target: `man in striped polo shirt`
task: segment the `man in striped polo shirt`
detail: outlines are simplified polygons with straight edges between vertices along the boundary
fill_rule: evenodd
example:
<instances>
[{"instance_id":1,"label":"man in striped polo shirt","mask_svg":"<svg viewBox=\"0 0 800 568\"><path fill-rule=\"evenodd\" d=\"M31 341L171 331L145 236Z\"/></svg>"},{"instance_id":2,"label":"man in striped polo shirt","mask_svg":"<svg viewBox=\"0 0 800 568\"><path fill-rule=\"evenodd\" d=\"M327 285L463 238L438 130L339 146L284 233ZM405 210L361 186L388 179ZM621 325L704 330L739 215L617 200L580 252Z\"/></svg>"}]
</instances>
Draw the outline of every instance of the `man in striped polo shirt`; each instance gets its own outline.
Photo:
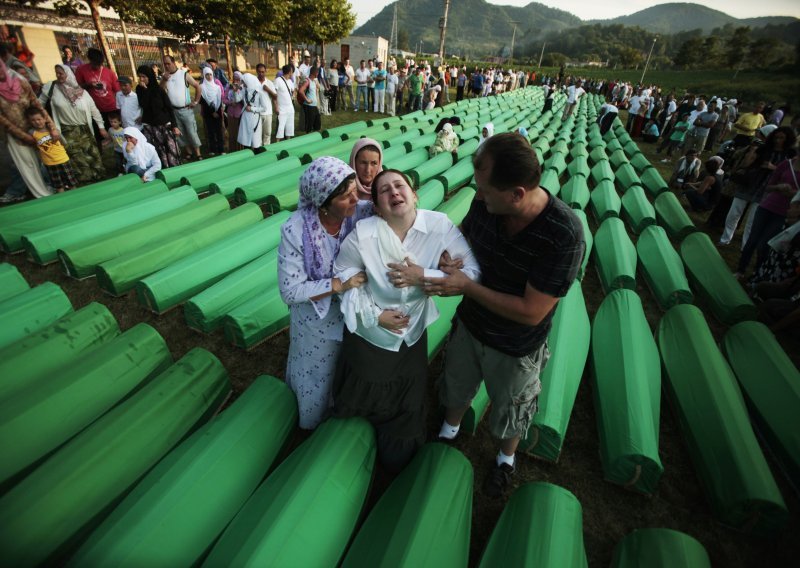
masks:
<instances>
[{"instance_id":1,"label":"man in striped polo shirt","mask_svg":"<svg viewBox=\"0 0 800 568\"><path fill-rule=\"evenodd\" d=\"M484 380L491 401L490 432L500 441L500 450L484 483L484 492L493 498L502 495L515 471L515 452L537 409L537 398L541 388L539 376L549 356L546 341L558 299L565 295L576 277L585 252L582 224L569 207L539 186L541 170L535 153L526 139L515 132L492 136L483 144L473 159L477 189L476 197L461 227L481 267L481 283L471 281L453 265L443 267L448 277L424 279L428 295L463 295L448 345L444 372L440 380L440 400L446 411L439 439L446 442L456 437L464 414Z\"/></svg>"}]
</instances>

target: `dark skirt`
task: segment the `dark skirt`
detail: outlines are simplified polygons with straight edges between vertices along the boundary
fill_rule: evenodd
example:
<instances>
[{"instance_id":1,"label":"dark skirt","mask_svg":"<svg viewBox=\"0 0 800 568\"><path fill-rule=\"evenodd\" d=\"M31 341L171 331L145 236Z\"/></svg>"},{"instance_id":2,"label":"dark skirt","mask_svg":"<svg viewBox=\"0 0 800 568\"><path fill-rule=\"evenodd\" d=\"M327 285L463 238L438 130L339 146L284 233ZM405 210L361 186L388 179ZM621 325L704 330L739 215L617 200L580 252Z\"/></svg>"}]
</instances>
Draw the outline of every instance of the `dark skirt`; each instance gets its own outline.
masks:
<instances>
[{"instance_id":1,"label":"dark skirt","mask_svg":"<svg viewBox=\"0 0 800 568\"><path fill-rule=\"evenodd\" d=\"M180 154L176 138L171 129L164 125L157 125L143 124L142 131L149 143L154 146L161 162L162 170L171 167L181 165Z\"/></svg>"},{"instance_id":2,"label":"dark skirt","mask_svg":"<svg viewBox=\"0 0 800 568\"><path fill-rule=\"evenodd\" d=\"M398 471L406 465L425 441L425 408L427 365L427 332L411 347L403 344L398 352L389 351L375 346L359 336L345 331L337 371L333 386L333 415L339 417L359 416L365 418L375 427L377 436L378 458L386 468L392 471Z\"/></svg>"}]
</instances>

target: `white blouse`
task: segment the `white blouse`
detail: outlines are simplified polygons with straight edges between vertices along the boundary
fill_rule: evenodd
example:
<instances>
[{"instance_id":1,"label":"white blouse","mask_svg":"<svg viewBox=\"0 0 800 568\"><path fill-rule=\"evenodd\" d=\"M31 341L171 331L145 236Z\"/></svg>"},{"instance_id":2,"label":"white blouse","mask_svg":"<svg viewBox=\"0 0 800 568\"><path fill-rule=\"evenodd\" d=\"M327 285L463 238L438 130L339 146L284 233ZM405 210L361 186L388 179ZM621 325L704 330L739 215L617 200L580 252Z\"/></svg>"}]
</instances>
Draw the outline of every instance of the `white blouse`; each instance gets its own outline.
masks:
<instances>
[{"instance_id":1,"label":"white blouse","mask_svg":"<svg viewBox=\"0 0 800 568\"><path fill-rule=\"evenodd\" d=\"M361 271L366 271L368 282L361 291L350 290L344 294L341 308L348 329L376 346L393 351L398 351L404 341L409 347L417 342L427 327L438 319L439 313L432 299L425 295L421 287L396 288L389 280L387 262L393 262L380 247L378 223L386 223L377 216L359 221L355 229L343 242L334 266L334 273L343 281ZM460 231L444 213L418 209L415 221L402 243L404 249L416 257L416 263L424 269L425 277L443 277L447 275L437 269L442 252L447 251L452 258L461 258L464 263L463 272L474 281L479 280L480 272L478 264L466 240ZM383 310L394 309L410 316L409 326L398 334L364 321L358 315L359 301L358 296L366 291L373 302L376 315Z\"/></svg>"},{"instance_id":2,"label":"white blouse","mask_svg":"<svg viewBox=\"0 0 800 568\"><path fill-rule=\"evenodd\" d=\"M100 129L104 128L104 121L91 96L86 91L72 104L57 86L54 86L51 104L52 118L57 129L62 130L62 125L72 126L87 125L91 130L93 121ZM43 89L39 99L43 106L49 101L48 95L51 83L47 83Z\"/></svg>"}]
</instances>

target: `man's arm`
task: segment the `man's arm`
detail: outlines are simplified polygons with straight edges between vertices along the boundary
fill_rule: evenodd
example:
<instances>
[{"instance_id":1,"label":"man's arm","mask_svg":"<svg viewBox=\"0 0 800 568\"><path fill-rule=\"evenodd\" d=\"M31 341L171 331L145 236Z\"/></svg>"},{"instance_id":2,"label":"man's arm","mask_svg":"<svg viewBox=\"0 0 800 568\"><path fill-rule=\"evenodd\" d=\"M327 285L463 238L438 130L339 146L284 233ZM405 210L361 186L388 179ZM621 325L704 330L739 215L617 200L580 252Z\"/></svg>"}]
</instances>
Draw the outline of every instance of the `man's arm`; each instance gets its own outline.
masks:
<instances>
[{"instance_id":1,"label":"man's arm","mask_svg":"<svg viewBox=\"0 0 800 568\"><path fill-rule=\"evenodd\" d=\"M186 83L194 88L195 93L194 98L191 104L192 106L196 106L199 104L201 96L201 89L198 83L191 74L187 68L185 72Z\"/></svg>"},{"instance_id":2,"label":"man's arm","mask_svg":"<svg viewBox=\"0 0 800 568\"><path fill-rule=\"evenodd\" d=\"M461 270L443 266L443 271L449 275L445 278L424 278L425 293L429 295L441 295L445 296L462 295L469 297L493 312L511 321L532 326L538 325L550 312L560 299L538 291L528 283L523 297L513 295L495 291L469 279Z\"/></svg>"}]
</instances>

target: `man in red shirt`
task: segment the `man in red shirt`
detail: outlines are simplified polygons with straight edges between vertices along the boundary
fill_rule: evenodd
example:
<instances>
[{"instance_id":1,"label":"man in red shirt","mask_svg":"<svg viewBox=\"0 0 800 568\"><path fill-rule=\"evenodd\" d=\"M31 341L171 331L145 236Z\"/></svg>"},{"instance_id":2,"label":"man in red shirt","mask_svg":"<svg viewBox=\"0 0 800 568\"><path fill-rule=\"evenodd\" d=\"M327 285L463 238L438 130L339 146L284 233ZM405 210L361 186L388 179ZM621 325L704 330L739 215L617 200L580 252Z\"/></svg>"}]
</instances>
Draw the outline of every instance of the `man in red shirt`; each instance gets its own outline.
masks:
<instances>
[{"instance_id":1,"label":"man in red shirt","mask_svg":"<svg viewBox=\"0 0 800 568\"><path fill-rule=\"evenodd\" d=\"M90 48L87 53L89 63L79 66L75 72L76 80L81 87L86 90L94 101L103 118L106 130L110 126L108 117L110 113L116 113L116 92L120 91L117 75L110 68L103 66L104 58L101 50L94 48ZM101 139L99 132L95 124L95 136L99 143Z\"/></svg>"}]
</instances>

